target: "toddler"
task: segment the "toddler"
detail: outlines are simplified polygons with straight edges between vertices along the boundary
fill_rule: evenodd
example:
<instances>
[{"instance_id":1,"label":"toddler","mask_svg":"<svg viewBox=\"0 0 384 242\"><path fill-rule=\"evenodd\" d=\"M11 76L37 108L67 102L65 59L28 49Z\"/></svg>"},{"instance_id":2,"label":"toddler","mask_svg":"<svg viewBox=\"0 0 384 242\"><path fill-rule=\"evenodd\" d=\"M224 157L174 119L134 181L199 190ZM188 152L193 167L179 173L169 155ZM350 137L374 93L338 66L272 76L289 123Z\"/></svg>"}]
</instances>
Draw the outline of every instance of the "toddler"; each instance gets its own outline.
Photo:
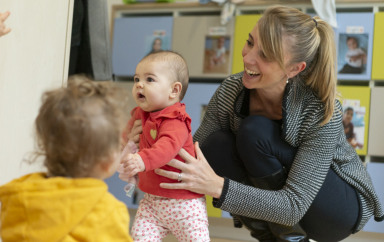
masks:
<instances>
[{"instance_id":1,"label":"toddler","mask_svg":"<svg viewBox=\"0 0 384 242\"><path fill-rule=\"evenodd\" d=\"M108 187L103 180L115 173L120 161L121 134L125 125L123 108L118 90L109 83L94 82L82 76L74 76L68 82L68 87L54 90L44 93L41 106L35 122L37 141L37 148L36 155L43 157L47 172L35 173L26 175L0 187L1 215L1 238L5 241L123 241L132 241L129 232L129 215L125 205L108 192Z\"/></svg>"},{"instance_id":2,"label":"toddler","mask_svg":"<svg viewBox=\"0 0 384 242\"><path fill-rule=\"evenodd\" d=\"M176 181L155 174L154 169L162 167L167 170L181 172L176 169L166 165L171 159L182 159L177 155L182 147L191 155L195 156L191 130L191 119L185 110L185 105L180 102L183 98L187 89L189 79L186 61L179 54L169 51L162 51L155 53L149 54L140 61L136 68L132 93L138 106L131 111L132 117L128 123L126 134L129 134L135 120L141 119L143 131L140 137L139 152L127 155L122 175L135 176L138 172L139 182L139 187L145 194L139 205L131 232L134 241L161 241L170 231L180 241L209 241L208 223L205 199L203 195L184 190L171 190L160 188L159 183L168 183ZM178 182L182 182L182 174L180 173Z\"/></svg>"}]
</instances>

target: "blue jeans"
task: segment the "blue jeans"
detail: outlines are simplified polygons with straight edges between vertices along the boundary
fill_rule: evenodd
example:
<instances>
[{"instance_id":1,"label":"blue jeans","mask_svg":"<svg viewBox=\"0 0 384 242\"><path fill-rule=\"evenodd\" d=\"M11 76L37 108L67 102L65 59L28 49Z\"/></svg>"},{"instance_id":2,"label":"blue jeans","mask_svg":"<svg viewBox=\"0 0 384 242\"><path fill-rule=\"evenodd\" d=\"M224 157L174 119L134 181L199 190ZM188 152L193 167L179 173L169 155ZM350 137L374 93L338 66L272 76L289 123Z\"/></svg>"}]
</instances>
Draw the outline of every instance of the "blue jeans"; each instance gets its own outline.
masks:
<instances>
[{"instance_id":1,"label":"blue jeans","mask_svg":"<svg viewBox=\"0 0 384 242\"><path fill-rule=\"evenodd\" d=\"M281 138L281 130L279 121L273 121L261 116L249 116L243 120L236 136L229 131L218 131L210 135L203 144L202 149L205 156L210 164L217 174L239 182L244 182L246 176L255 177L265 177L273 174L285 168L288 173L294 159L297 149L291 146ZM358 196L354 188L353 188L343 180L331 169L330 169L322 186L310 207L300 222L301 227L304 229L310 238L319 241L339 241L350 235L354 230L359 220L360 212Z\"/></svg>"}]
</instances>

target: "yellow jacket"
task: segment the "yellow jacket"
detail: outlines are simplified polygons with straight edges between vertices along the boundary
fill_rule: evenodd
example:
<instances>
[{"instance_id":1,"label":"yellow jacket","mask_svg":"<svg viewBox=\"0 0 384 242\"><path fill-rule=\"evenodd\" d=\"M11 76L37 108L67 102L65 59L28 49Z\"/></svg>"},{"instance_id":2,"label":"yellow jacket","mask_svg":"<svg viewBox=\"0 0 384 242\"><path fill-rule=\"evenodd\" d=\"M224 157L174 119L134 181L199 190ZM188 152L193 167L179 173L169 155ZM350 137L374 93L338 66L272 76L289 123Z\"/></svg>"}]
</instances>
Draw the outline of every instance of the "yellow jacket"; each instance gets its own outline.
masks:
<instances>
[{"instance_id":1,"label":"yellow jacket","mask_svg":"<svg viewBox=\"0 0 384 242\"><path fill-rule=\"evenodd\" d=\"M107 185L101 180L90 178L81 178L75 179L59 177L46 178L45 173L33 173L14 180L0 187L1 217L1 221L0 234L3 242L14 241L47 241L51 242L56 241L63 241L67 242L72 241L132 241L129 232L129 217L127 209L125 205L108 192Z\"/></svg>"}]
</instances>

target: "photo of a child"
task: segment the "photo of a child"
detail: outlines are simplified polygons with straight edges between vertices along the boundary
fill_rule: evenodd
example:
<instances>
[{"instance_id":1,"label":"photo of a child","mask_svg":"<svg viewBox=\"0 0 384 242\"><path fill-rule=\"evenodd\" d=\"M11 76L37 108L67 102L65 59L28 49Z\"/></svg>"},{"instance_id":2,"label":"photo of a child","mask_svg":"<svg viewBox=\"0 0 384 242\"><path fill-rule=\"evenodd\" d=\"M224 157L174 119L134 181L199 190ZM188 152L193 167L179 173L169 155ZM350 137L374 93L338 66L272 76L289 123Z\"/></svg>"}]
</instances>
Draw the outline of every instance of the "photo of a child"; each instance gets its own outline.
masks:
<instances>
[{"instance_id":1,"label":"photo of a child","mask_svg":"<svg viewBox=\"0 0 384 242\"><path fill-rule=\"evenodd\" d=\"M345 33L339 35L339 54L338 61L341 68L338 73L343 74L362 74L366 72L367 56L366 50L368 49L368 34L343 34Z\"/></svg>"},{"instance_id":2,"label":"photo of a child","mask_svg":"<svg viewBox=\"0 0 384 242\"><path fill-rule=\"evenodd\" d=\"M228 73L229 61L230 38L229 36L207 36L205 43L204 64L203 73Z\"/></svg>"},{"instance_id":3,"label":"photo of a child","mask_svg":"<svg viewBox=\"0 0 384 242\"><path fill-rule=\"evenodd\" d=\"M364 124L365 107L361 107L358 100L349 100L345 99L343 103L344 108L343 109L343 121L344 131L347 140L352 147L356 149L363 149L364 145L364 140L365 122Z\"/></svg>"},{"instance_id":4,"label":"photo of a child","mask_svg":"<svg viewBox=\"0 0 384 242\"><path fill-rule=\"evenodd\" d=\"M151 35L147 36L145 40L146 45L146 51L147 55L161 51L166 50L170 50L170 44L169 35L168 37L165 30L155 30Z\"/></svg>"}]
</instances>

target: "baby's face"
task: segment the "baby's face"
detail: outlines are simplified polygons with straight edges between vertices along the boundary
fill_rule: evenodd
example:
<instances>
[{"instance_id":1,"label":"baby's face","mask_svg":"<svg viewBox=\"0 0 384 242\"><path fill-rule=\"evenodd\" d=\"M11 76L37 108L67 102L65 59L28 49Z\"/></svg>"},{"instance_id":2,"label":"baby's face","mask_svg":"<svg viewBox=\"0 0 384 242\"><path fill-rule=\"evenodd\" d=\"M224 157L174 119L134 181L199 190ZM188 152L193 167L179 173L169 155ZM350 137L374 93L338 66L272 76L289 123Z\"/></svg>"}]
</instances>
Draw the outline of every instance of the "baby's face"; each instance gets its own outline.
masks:
<instances>
[{"instance_id":1,"label":"baby's face","mask_svg":"<svg viewBox=\"0 0 384 242\"><path fill-rule=\"evenodd\" d=\"M170 69L170 66L164 61L150 61L144 60L138 64L134 78L134 85L132 91L133 96L138 106L144 110L144 111L151 112L159 111L172 104L170 97L172 90L172 84L176 81L172 74L173 73Z\"/></svg>"},{"instance_id":2,"label":"baby's face","mask_svg":"<svg viewBox=\"0 0 384 242\"><path fill-rule=\"evenodd\" d=\"M219 38L218 41L218 46L220 47L224 46L225 39L223 38Z\"/></svg>"},{"instance_id":3,"label":"baby's face","mask_svg":"<svg viewBox=\"0 0 384 242\"><path fill-rule=\"evenodd\" d=\"M161 50L161 46L162 44L160 39L156 39L154 42L153 46L153 50L156 51L160 51Z\"/></svg>"},{"instance_id":4,"label":"baby's face","mask_svg":"<svg viewBox=\"0 0 384 242\"><path fill-rule=\"evenodd\" d=\"M351 110L349 110L344 113L344 117L343 118L344 122L349 123L352 121L353 115L353 111Z\"/></svg>"},{"instance_id":5,"label":"baby's face","mask_svg":"<svg viewBox=\"0 0 384 242\"><path fill-rule=\"evenodd\" d=\"M349 49L356 49L357 47L357 43L355 39L350 39L347 41L347 45Z\"/></svg>"}]
</instances>

